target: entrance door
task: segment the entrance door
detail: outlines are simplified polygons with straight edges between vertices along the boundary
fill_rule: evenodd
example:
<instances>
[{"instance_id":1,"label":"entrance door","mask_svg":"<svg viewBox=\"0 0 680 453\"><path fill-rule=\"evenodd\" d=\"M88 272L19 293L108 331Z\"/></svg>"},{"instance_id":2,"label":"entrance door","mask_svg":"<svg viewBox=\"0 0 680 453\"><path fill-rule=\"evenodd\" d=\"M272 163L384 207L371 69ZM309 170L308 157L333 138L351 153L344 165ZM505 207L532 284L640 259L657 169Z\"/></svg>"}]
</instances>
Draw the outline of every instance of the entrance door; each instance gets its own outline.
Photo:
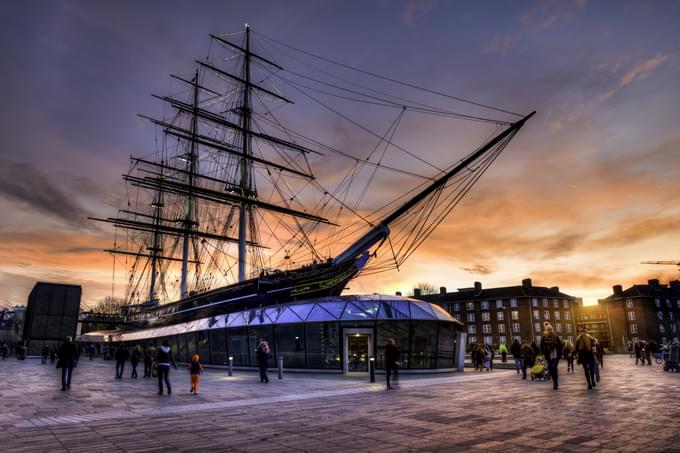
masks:
<instances>
[{"instance_id":1,"label":"entrance door","mask_svg":"<svg viewBox=\"0 0 680 453\"><path fill-rule=\"evenodd\" d=\"M368 373L369 369L369 360L373 355L373 329L344 329L344 364L343 368L345 373Z\"/></svg>"}]
</instances>

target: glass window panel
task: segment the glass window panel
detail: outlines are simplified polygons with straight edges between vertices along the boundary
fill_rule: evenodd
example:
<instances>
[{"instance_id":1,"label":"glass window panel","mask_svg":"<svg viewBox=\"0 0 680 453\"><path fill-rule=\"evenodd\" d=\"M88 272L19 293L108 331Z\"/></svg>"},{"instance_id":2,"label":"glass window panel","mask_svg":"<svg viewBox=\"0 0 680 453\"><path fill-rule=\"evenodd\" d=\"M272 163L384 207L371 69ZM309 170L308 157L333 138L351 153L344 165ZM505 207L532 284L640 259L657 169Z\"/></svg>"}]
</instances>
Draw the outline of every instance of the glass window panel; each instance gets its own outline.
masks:
<instances>
[{"instance_id":1,"label":"glass window panel","mask_svg":"<svg viewBox=\"0 0 680 453\"><path fill-rule=\"evenodd\" d=\"M378 321L377 326L377 338L376 369L384 369L384 352L386 343L389 338L393 338L400 353L400 360L402 364L402 368L409 368L409 325L408 321Z\"/></svg>"},{"instance_id":2,"label":"glass window panel","mask_svg":"<svg viewBox=\"0 0 680 453\"><path fill-rule=\"evenodd\" d=\"M270 347L270 357L268 367L274 367L277 363L275 355L276 351L273 332L273 326L269 325L264 326L249 327L249 344L250 366L257 366L257 357L256 353L258 345L261 340L267 341Z\"/></svg>"},{"instance_id":3,"label":"glass window panel","mask_svg":"<svg viewBox=\"0 0 680 453\"><path fill-rule=\"evenodd\" d=\"M184 335L180 335L176 336L176 344L177 348L175 350L176 355L174 360L181 362L188 362L187 352L186 339L186 334Z\"/></svg>"},{"instance_id":4,"label":"glass window panel","mask_svg":"<svg viewBox=\"0 0 680 453\"><path fill-rule=\"evenodd\" d=\"M224 329L217 329L209 331L210 347L210 364L217 365L221 365L227 362L228 359L226 345L226 335Z\"/></svg>"},{"instance_id":5,"label":"glass window panel","mask_svg":"<svg viewBox=\"0 0 680 453\"><path fill-rule=\"evenodd\" d=\"M310 312L314 306L314 304L301 304L299 305L294 305L287 307L291 310L298 316L299 316L302 321L306 320Z\"/></svg>"},{"instance_id":6,"label":"glass window panel","mask_svg":"<svg viewBox=\"0 0 680 453\"><path fill-rule=\"evenodd\" d=\"M410 360L411 358L410 368L434 368L436 355L437 341L437 322L421 321L423 322L411 323L411 349Z\"/></svg>"},{"instance_id":7,"label":"glass window panel","mask_svg":"<svg viewBox=\"0 0 680 453\"><path fill-rule=\"evenodd\" d=\"M339 301L337 302L325 302L321 304L316 305L320 305L327 311L336 319L340 319L343 314L346 303L343 301Z\"/></svg>"},{"instance_id":8,"label":"glass window panel","mask_svg":"<svg viewBox=\"0 0 680 453\"><path fill-rule=\"evenodd\" d=\"M247 325L259 325L269 323L265 315L265 310L261 309L253 309L255 310L250 310L246 312L247 318L248 320Z\"/></svg>"},{"instance_id":9,"label":"glass window panel","mask_svg":"<svg viewBox=\"0 0 680 453\"><path fill-rule=\"evenodd\" d=\"M439 341L437 355L437 368L452 368L454 365L454 357L456 333L452 324L448 323L439 323Z\"/></svg>"},{"instance_id":10,"label":"glass window panel","mask_svg":"<svg viewBox=\"0 0 680 453\"><path fill-rule=\"evenodd\" d=\"M436 316L440 319L444 321L450 321L451 317L441 306L436 305L432 304L431 307Z\"/></svg>"},{"instance_id":11,"label":"glass window panel","mask_svg":"<svg viewBox=\"0 0 680 453\"><path fill-rule=\"evenodd\" d=\"M419 308L432 316L436 317L433 312L430 304L426 302L420 301L412 301L412 305L413 304Z\"/></svg>"},{"instance_id":12,"label":"glass window panel","mask_svg":"<svg viewBox=\"0 0 680 453\"><path fill-rule=\"evenodd\" d=\"M245 325L243 314L244 313L236 313L234 314L230 314L228 324L229 327L234 327L241 326Z\"/></svg>"},{"instance_id":13,"label":"glass window panel","mask_svg":"<svg viewBox=\"0 0 680 453\"><path fill-rule=\"evenodd\" d=\"M277 325L275 329L277 357L284 356L284 368L306 368L305 357L305 340L304 323L295 324Z\"/></svg>"},{"instance_id":14,"label":"glass window panel","mask_svg":"<svg viewBox=\"0 0 680 453\"><path fill-rule=\"evenodd\" d=\"M431 320L436 319L432 311L426 306L427 310L423 309L420 305L415 304L411 304L411 319Z\"/></svg>"},{"instance_id":15,"label":"glass window panel","mask_svg":"<svg viewBox=\"0 0 680 453\"><path fill-rule=\"evenodd\" d=\"M335 322L316 323L306 324L308 367L316 369L340 369L342 364L340 354L340 332L339 323Z\"/></svg>"},{"instance_id":16,"label":"glass window panel","mask_svg":"<svg viewBox=\"0 0 680 453\"><path fill-rule=\"evenodd\" d=\"M228 330L228 336L229 354L233 357L234 365L241 366L249 366L248 359L249 356L248 351L248 340L247 329L244 327L233 328Z\"/></svg>"},{"instance_id":17,"label":"glass window panel","mask_svg":"<svg viewBox=\"0 0 680 453\"><path fill-rule=\"evenodd\" d=\"M282 323L298 323L302 321L298 315L292 310L290 308L286 308L278 317L277 323L281 324Z\"/></svg>"},{"instance_id":18,"label":"glass window panel","mask_svg":"<svg viewBox=\"0 0 680 453\"><path fill-rule=\"evenodd\" d=\"M321 305L316 305L311 311L307 317L307 321L329 321L334 320L333 316L327 311L322 308Z\"/></svg>"},{"instance_id":19,"label":"glass window panel","mask_svg":"<svg viewBox=\"0 0 680 453\"><path fill-rule=\"evenodd\" d=\"M351 303L347 303L344 311L342 315L342 320L363 320L372 319L370 315L366 313L363 309L354 304L355 303L349 302Z\"/></svg>"},{"instance_id":20,"label":"glass window panel","mask_svg":"<svg viewBox=\"0 0 680 453\"><path fill-rule=\"evenodd\" d=\"M352 304L362 309L367 315L371 319L376 319L380 305L380 301L353 301Z\"/></svg>"},{"instance_id":21,"label":"glass window panel","mask_svg":"<svg viewBox=\"0 0 680 453\"><path fill-rule=\"evenodd\" d=\"M276 307L270 308L265 309L265 316L268 320L267 323L276 323L281 314L287 309L284 307L278 306L280 307Z\"/></svg>"},{"instance_id":22,"label":"glass window panel","mask_svg":"<svg viewBox=\"0 0 680 453\"><path fill-rule=\"evenodd\" d=\"M197 332L192 332L184 335L186 340L187 356L187 362L191 361L191 357L194 353L198 352L196 346L196 338Z\"/></svg>"},{"instance_id":23,"label":"glass window panel","mask_svg":"<svg viewBox=\"0 0 680 453\"><path fill-rule=\"evenodd\" d=\"M208 363L210 359L210 351L209 338L208 331L201 331L196 333L196 351L200 355L202 363Z\"/></svg>"}]
</instances>

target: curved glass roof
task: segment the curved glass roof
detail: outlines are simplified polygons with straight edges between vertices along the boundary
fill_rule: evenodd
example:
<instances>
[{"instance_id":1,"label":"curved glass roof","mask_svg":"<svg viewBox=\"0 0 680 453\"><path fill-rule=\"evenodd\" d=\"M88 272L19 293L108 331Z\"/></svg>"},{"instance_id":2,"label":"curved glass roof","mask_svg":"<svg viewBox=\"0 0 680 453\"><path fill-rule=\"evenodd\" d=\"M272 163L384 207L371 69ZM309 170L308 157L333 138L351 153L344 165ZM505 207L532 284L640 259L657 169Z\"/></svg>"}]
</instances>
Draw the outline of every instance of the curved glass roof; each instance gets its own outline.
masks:
<instances>
[{"instance_id":1,"label":"curved glass roof","mask_svg":"<svg viewBox=\"0 0 680 453\"><path fill-rule=\"evenodd\" d=\"M78 338L79 341L101 341L101 337L113 334L116 341L136 341L144 339L162 337L196 331L247 326L255 326L281 324L341 321L402 320L446 321L463 325L440 306L423 301L397 296L375 295L357 295L317 298L269 307L253 309L211 317L173 325L135 331L121 332L104 331L87 333Z\"/></svg>"}]
</instances>

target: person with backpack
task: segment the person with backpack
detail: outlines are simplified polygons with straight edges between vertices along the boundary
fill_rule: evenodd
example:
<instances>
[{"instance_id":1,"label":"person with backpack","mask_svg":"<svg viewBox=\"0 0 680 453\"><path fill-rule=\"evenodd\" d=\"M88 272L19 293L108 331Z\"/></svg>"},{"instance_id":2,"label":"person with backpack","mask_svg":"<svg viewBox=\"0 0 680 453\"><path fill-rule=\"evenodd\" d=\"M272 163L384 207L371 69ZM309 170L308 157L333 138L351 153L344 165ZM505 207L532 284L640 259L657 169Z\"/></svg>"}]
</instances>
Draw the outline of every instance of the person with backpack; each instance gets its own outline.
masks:
<instances>
[{"instance_id":1,"label":"person with backpack","mask_svg":"<svg viewBox=\"0 0 680 453\"><path fill-rule=\"evenodd\" d=\"M186 366L190 369L191 379L191 389L190 393L192 393L197 396L200 384L200 376L204 369L203 365L201 362L200 356L197 352L192 355L190 363Z\"/></svg>"},{"instance_id":2,"label":"person with backpack","mask_svg":"<svg viewBox=\"0 0 680 453\"><path fill-rule=\"evenodd\" d=\"M41 350L41 361L42 365L45 365L47 361L47 359L49 355L50 349L48 345L44 344Z\"/></svg>"},{"instance_id":3,"label":"person with backpack","mask_svg":"<svg viewBox=\"0 0 680 453\"><path fill-rule=\"evenodd\" d=\"M582 365L588 386L589 390L596 386L594 363L595 358L594 356L593 349L596 339L588 334L586 329L580 329L576 341L575 348L576 350L578 363Z\"/></svg>"},{"instance_id":4,"label":"person with backpack","mask_svg":"<svg viewBox=\"0 0 680 453\"><path fill-rule=\"evenodd\" d=\"M561 340L554 332L554 330L550 323L546 321L544 324L544 332L541 340L540 347L542 353L548 361L548 371L553 382L553 389L558 390L558 363L562 355L563 349Z\"/></svg>"},{"instance_id":5,"label":"person with backpack","mask_svg":"<svg viewBox=\"0 0 680 453\"><path fill-rule=\"evenodd\" d=\"M522 346L516 338L512 343L510 351L513 357L517 374L520 374L522 368L522 364L521 351Z\"/></svg>"},{"instance_id":6,"label":"person with backpack","mask_svg":"<svg viewBox=\"0 0 680 453\"><path fill-rule=\"evenodd\" d=\"M521 350L520 354L522 361L522 379L525 380L527 379L527 371L526 373L527 368L531 368L533 365L535 357L535 353L532 347L525 341L523 341L521 346Z\"/></svg>"},{"instance_id":7,"label":"person with backpack","mask_svg":"<svg viewBox=\"0 0 680 453\"><path fill-rule=\"evenodd\" d=\"M149 344L144 351L144 378L149 378L153 377L153 364L154 358L156 354L156 350L152 344Z\"/></svg>"},{"instance_id":8,"label":"person with backpack","mask_svg":"<svg viewBox=\"0 0 680 453\"><path fill-rule=\"evenodd\" d=\"M169 343L166 339L158 350L155 359L157 365L158 383L159 390L157 394L162 395L163 393L163 382L165 382L167 389L167 394L171 395L171 387L169 379L170 364L177 370L177 366L172 354L172 350Z\"/></svg>"}]
</instances>

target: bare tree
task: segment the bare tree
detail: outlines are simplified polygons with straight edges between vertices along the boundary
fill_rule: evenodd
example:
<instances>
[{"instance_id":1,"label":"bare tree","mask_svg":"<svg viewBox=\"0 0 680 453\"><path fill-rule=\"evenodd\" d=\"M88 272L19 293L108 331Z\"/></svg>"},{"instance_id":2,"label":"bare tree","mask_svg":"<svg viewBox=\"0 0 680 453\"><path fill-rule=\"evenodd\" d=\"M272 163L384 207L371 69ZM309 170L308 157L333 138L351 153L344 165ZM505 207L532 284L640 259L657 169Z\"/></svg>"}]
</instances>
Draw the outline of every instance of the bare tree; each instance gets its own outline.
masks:
<instances>
[{"instance_id":1,"label":"bare tree","mask_svg":"<svg viewBox=\"0 0 680 453\"><path fill-rule=\"evenodd\" d=\"M116 315L120 314L121 308L126 305L126 301L122 298L118 298L110 296L106 296L105 298L101 300L93 307L92 311L93 313L109 315Z\"/></svg>"},{"instance_id":2,"label":"bare tree","mask_svg":"<svg viewBox=\"0 0 680 453\"><path fill-rule=\"evenodd\" d=\"M438 291L436 285L432 283L426 282L419 282L416 284L416 288L420 289L421 293L421 295L436 294L437 294ZM409 296L413 296L413 292L409 292Z\"/></svg>"}]
</instances>

